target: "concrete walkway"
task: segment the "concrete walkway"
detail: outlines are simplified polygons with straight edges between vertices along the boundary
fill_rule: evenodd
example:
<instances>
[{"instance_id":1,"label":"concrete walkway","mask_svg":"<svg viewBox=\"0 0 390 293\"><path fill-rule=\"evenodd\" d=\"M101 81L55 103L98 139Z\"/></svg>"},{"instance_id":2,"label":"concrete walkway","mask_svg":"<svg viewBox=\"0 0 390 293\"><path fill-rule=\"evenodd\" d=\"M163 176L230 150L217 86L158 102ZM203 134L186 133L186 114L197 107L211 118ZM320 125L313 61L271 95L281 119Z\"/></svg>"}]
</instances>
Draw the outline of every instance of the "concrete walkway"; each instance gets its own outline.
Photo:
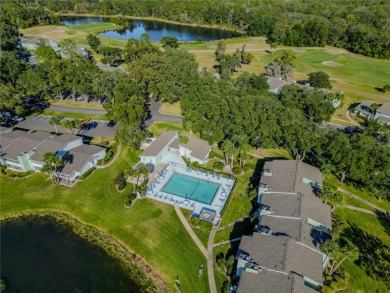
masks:
<instances>
[{"instance_id":1,"label":"concrete walkway","mask_svg":"<svg viewBox=\"0 0 390 293\"><path fill-rule=\"evenodd\" d=\"M179 218L187 231L191 237L202 253L207 259L207 251L206 249L201 242L190 226L182 212L178 206L174 206L176 212Z\"/></svg>"},{"instance_id":2,"label":"concrete walkway","mask_svg":"<svg viewBox=\"0 0 390 293\"><path fill-rule=\"evenodd\" d=\"M385 214L389 214L389 212L384 209L379 207L372 203L365 200L359 196L352 193L346 190L339 187L338 186L337 190L348 195L353 198L360 201L377 210Z\"/></svg>"},{"instance_id":3,"label":"concrete walkway","mask_svg":"<svg viewBox=\"0 0 390 293\"><path fill-rule=\"evenodd\" d=\"M223 245L233 243L231 242L236 242L241 240L241 237L237 237L239 238L235 238L230 240L220 242L213 245L215 247Z\"/></svg>"},{"instance_id":4,"label":"concrete walkway","mask_svg":"<svg viewBox=\"0 0 390 293\"><path fill-rule=\"evenodd\" d=\"M213 227L210 233L208 241L207 254L207 259L208 277L209 283L210 293L217 293L216 285L214 275L214 258L213 253L214 245L214 241L217 230L217 229Z\"/></svg>"},{"instance_id":5,"label":"concrete walkway","mask_svg":"<svg viewBox=\"0 0 390 293\"><path fill-rule=\"evenodd\" d=\"M215 281L214 277L213 258L213 245L215 234L218 231L214 227L211 231L208 241L208 249L205 248L199 239L190 226L182 212L178 206L174 206L176 212L183 225L193 240L207 260L208 279L209 281L210 293L217 293Z\"/></svg>"},{"instance_id":6,"label":"concrete walkway","mask_svg":"<svg viewBox=\"0 0 390 293\"><path fill-rule=\"evenodd\" d=\"M376 216L380 218L382 218L390 220L390 215L382 215L378 214L371 210L369 210L362 208L357 207L348 205L344 205L340 208L343 208L348 209L369 214Z\"/></svg>"}]
</instances>

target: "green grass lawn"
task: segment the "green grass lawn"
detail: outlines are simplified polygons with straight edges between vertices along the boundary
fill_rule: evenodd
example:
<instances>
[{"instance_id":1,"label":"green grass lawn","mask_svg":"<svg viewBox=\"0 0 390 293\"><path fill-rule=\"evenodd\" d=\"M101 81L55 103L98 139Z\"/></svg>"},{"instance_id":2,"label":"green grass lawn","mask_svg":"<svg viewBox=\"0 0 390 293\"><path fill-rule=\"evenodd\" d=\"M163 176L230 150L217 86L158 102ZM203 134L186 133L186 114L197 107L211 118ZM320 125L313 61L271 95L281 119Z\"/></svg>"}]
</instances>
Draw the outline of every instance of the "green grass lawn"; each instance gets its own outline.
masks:
<instances>
[{"instance_id":1,"label":"green grass lawn","mask_svg":"<svg viewBox=\"0 0 390 293\"><path fill-rule=\"evenodd\" d=\"M82 108L101 109L103 109L103 105L96 102L90 102L88 103L76 101L75 103L73 100L49 100L50 104L54 105L63 106L73 107Z\"/></svg>"},{"instance_id":2,"label":"green grass lawn","mask_svg":"<svg viewBox=\"0 0 390 293\"><path fill-rule=\"evenodd\" d=\"M42 114L43 115L54 116L59 117L63 117L73 119L83 119L98 120L108 120L108 118L104 115L94 115L84 114L72 113L60 112L49 110L44 110Z\"/></svg>"},{"instance_id":3,"label":"green grass lawn","mask_svg":"<svg viewBox=\"0 0 390 293\"><path fill-rule=\"evenodd\" d=\"M123 203L125 198L132 190L131 184L127 185L125 192L119 194L113 184L113 179L117 173L124 169L129 165L134 165L138 160L137 156L139 152L125 148L121 152L120 159L108 168L96 170L87 180L78 183L72 188L53 185L46 175L37 173L25 179L15 180L1 177L1 198L0 215L17 214L32 211L44 211L51 210L62 211L72 214L85 222L105 231L110 235L123 243L130 249L146 260L168 284L171 291L175 291L175 279L179 276L182 292L208 292L208 286L207 273L200 278L198 276L198 269L200 265L207 267L205 259L182 225L172 206L145 199L138 200L129 210L124 208Z\"/></svg>"},{"instance_id":4,"label":"green grass lawn","mask_svg":"<svg viewBox=\"0 0 390 293\"><path fill-rule=\"evenodd\" d=\"M349 226L354 225L365 232L378 238L386 245L390 247L390 236L386 230L385 224L389 228L390 222L382 222L376 216L354 211L345 209L338 209L334 212L340 216ZM341 266L350 274L349 286L348 290L344 292L352 292L356 293L365 292L388 292L384 282L375 280L367 275L365 271L357 264L351 261L345 261Z\"/></svg>"},{"instance_id":5,"label":"green grass lawn","mask_svg":"<svg viewBox=\"0 0 390 293\"><path fill-rule=\"evenodd\" d=\"M390 202L383 199L379 200L373 195L372 195L367 191L363 189L358 190L352 186L340 182L337 177L332 174L330 174L325 176L325 182L334 186L336 186L346 190L354 194L359 196L365 200L371 203L388 211L390 211Z\"/></svg>"}]
</instances>

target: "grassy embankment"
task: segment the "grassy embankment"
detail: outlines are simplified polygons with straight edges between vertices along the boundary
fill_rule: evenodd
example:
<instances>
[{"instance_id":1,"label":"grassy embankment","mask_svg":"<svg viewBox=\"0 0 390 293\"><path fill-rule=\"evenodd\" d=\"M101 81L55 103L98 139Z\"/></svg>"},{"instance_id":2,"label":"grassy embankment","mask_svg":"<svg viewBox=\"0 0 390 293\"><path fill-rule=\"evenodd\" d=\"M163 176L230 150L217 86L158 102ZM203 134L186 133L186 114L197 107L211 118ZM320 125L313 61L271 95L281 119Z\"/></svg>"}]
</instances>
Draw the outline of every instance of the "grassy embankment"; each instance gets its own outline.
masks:
<instances>
[{"instance_id":1,"label":"grassy embankment","mask_svg":"<svg viewBox=\"0 0 390 293\"><path fill-rule=\"evenodd\" d=\"M5 177L1 177L1 200L0 213L1 217L39 211L58 211L67 213L101 230L122 243L129 249L145 260L163 279L168 285L172 292L176 291L174 283L178 275L183 292L208 292L207 273L200 278L197 276L199 266L203 264L206 268L206 260L183 227L172 206L167 205L146 199L139 200L129 209L124 209L124 199L132 191L132 187L129 183L124 193L118 193L113 183L113 178L128 165L134 165L137 161L137 156L139 152L125 148L116 162L108 168L96 170L87 180L78 183L72 188L54 185L47 178L45 174L36 174L24 179L13 180Z\"/></svg>"},{"instance_id":2,"label":"grassy embankment","mask_svg":"<svg viewBox=\"0 0 390 293\"><path fill-rule=\"evenodd\" d=\"M44 110L42 113L42 115L53 116L57 117L61 117L73 119L80 119L101 120L110 120L104 115L97 115L83 114L64 112L60 112L49 110Z\"/></svg>"}]
</instances>

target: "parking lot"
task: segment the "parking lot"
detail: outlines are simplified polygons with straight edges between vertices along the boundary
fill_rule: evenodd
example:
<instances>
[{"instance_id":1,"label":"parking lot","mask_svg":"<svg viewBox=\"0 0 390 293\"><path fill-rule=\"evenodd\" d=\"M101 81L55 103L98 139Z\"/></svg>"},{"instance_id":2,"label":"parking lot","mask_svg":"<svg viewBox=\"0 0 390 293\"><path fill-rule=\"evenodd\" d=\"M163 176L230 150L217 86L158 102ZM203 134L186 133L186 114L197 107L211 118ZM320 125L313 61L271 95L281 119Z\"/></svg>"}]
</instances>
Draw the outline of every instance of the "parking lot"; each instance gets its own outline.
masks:
<instances>
[{"instance_id":1,"label":"parking lot","mask_svg":"<svg viewBox=\"0 0 390 293\"><path fill-rule=\"evenodd\" d=\"M115 137L115 132L119 127L118 123L112 127L106 126L110 121L92 120L79 129L75 132L80 135L94 137ZM21 128L23 129L55 132L55 127L49 124L50 116L40 115L35 115L30 117L14 126L17 128ZM62 133L67 133L70 131L57 126L58 131Z\"/></svg>"}]
</instances>

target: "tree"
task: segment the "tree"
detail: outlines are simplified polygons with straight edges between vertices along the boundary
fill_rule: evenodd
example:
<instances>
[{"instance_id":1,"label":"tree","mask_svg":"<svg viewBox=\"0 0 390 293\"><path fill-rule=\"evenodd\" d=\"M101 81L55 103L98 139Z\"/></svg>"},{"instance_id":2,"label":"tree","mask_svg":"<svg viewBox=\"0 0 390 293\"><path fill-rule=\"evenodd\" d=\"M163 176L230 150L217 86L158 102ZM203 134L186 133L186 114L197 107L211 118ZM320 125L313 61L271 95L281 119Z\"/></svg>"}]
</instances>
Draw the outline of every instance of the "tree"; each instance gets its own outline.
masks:
<instances>
[{"instance_id":1,"label":"tree","mask_svg":"<svg viewBox=\"0 0 390 293\"><path fill-rule=\"evenodd\" d=\"M83 122L81 119L76 119L72 121L73 126L75 130L75 134L76 136L76 132L78 128L80 130L84 123Z\"/></svg>"},{"instance_id":2,"label":"tree","mask_svg":"<svg viewBox=\"0 0 390 293\"><path fill-rule=\"evenodd\" d=\"M197 39L197 43L202 43L202 37L198 37Z\"/></svg>"},{"instance_id":3,"label":"tree","mask_svg":"<svg viewBox=\"0 0 390 293\"><path fill-rule=\"evenodd\" d=\"M44 61L51 61L57 59L61 58L60 57L51 47L45 46L43 47L38 47L35 52L36 55L39 60Z\"/></svg>"},{"instance_id":4,"label":"tree","mask_svg":"<svg viewBox=\"0 0 390 293\"><path fill-rule=\"evenodd\" d=\"M330 262L329 275L332 276L335 272L346 259L355 260L358 258L359 254L358 248L352 243L346 239L342 239L345 245L340 246L339 242L334 241L330 240L325 241L321 246L321 250L330 257Z\"/></svg>"},{"instance_id":5,"label":"tree","mask_svg":"<svg viewBox=\"0 0 390 293\"><path fill-rule=\"evenodd\" d=\"M69 132L70 135L71 133L72 128L73 130L73 124L72 120L68 119L63 119L61 122L61 127L68 130Z\"/></svg>"},{"instance_id":6,"label":"tree","mask_svg":"<svg viewBox=\"0 0 390 293\"><path fill-rule=\"evenodd\" d=\"M185 145L186 144L189 142L189 138L186 136L180 135L179 137L179 141L180 143Z\"/></svg>"},{"instance_id":7,"label":"tree","mask_svg":"<svg viewBox=\"0 0 390 293\"><path fill-rule=\"evenodd\" d=\"M277 48L277 43L273 42L271 42L270 45L271 52L273 52L273 50Z\"/></svg>"},{"instance_id":8,"label":"tree","mask_svg":"<svg viewBox=\"0 0 390 293\"><path fill-rule=\"evenodd\" d=\"M390 91L390 84L387 84L383 86L382 89L385 94L387 92Z\"/></svg>"},{"instance_id":9,"label":"tree","mask_svg":"<svg viewBox=\"0 0 390 293\"><path fill-rule=\"evenodd\" d=\"M226 79L230 77L230 75L237 69L235 68L241 67L240 60L236 56L232 55L218 54L216 60L218 63L218 70L221 76L221 77Z\"/></svg>"},{"instance_id":10,"label":"tree","mask_svg":"<svg viewBox=\"0 0 390 293\"><path fill-rule=\"evenodd\" d=\"M54 183L55 178L54 173L57 172L57 169L62 166L63 166L63 162L62 159L56 156L55 153L51 152L47 152L43 155L42 159L45 164L44 165L41 170L42 172L46 172L49 173Z\"/></svg>"},{"instance_id":11,"label":"tree","mask_svg":"<svg viewBox=\"0 0 390 293\"><path fill-rule=\"evenodd\" d=\"M58 133L58 131L57 126L61 124L61 119L60 117L52 116L49 121L49 124L53 126L54 126L56 133L57 135Z\"/></svg>"},{"instance_id":12,"label":"tree","mask_svg":"<svg viewBox=\"0 0 390 293\"><path fill-rule=\"evenodd\" d=\"M320 71L316 71L318 72L313 72L308 74L308 80L311 86L315 88L320 88L331 89L332 87L331 83L329 79L329 75L324 72Z\"/></svg>"},{"instance_id":13,"label":"tree","mask_svg":"<svg viewBox=\"0 0 390 293\"><path fill-rule=\"evenodd\" d=\"M223 41L218 41L217 46L216 52L215 53L217 56L221 54L224 54L226 49L226 43Z\"/></svg>"},{"instance_id":14,"label":"tree","mask_svg":"<svg viewBox=\"0 0 390 293\"><path fill-rule=\"evenodd\" d=\"M331 209L332 213L336 207L341 205L342 204L344 200L344 196L339 192L338 192L336 188L329 187L325 187L320 190L320 198L326 203L330 203L332 206L332 211Z\"/></svg>"},{"instance_id":15,"label":"tree","mask_svg":"<svg viewBox=\"0 0 390 293\"><path fill-rule=\"evenodd\" d=\"M176 37L166 36L165 36L161 39L162 47L165 48L169 47L172 48L178 48L179 46L179 45L178 41Z\"/></svg>"},{"instance_id":16,"label":"tree","mask_svg":"<svg viewBox=\"0 0 390 293\"><path fill-rule=\"evenodd\" d=\"M74 58L77 57L76 48L76 46L74 42L70 39L63 39L59 44L60 48L61 46L61 51L62 53L70 58Z\"/></svg>"},{"instance_id":17,"label":"tree","mask_svg":"<svg viewBox=\"0 0 390 293\"><path fill-rule=\"evenodd\" d=\"M372 119L374 119L376 115L376 111L381 107L376 103L374 103L370 105L370 109L373 111L374 115L373 114Z\"/></svg>"},{"instance_id":18,"label":"tree","mask_svg":"<svg viewBox=\"0 0 390 293\"><path fill-rule=\"evenodd\" d=\"M88 34L87 36L87 40L89 45L92 49L92 50L96 52L101 43L100 39L95 35L91 34Z\"/></svg>"}]
</instances>

